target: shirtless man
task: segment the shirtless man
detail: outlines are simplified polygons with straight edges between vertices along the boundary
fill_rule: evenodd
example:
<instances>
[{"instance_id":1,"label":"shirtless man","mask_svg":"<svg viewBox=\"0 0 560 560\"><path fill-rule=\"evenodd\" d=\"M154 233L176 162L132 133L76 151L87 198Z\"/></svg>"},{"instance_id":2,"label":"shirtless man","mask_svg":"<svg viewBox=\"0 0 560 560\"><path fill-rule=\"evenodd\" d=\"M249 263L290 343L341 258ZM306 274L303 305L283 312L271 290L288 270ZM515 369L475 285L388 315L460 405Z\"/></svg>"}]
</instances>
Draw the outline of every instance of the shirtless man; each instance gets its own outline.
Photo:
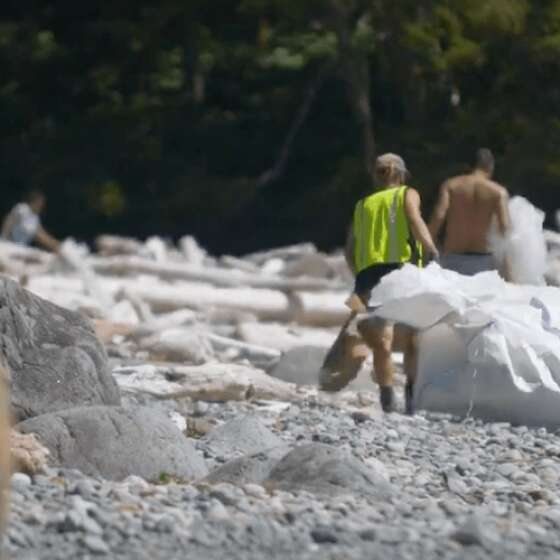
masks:
<instances>
[{"instance_id":1,"label":"shirtless man","mask_svg":"<svg viewBox=\"0 0 560 560\"><path fill-rule=\"evenodd\" d=\"M44 247L54 252L58 251L60 247L60 242L49 234L41 224L40 215L44 209L46 203L46 199L44 194L38 191L31 191L24 202L17 204L7 216L2 224L1 237L11 242L23 245L28 245L34 241L40 244Z\"/></svg>"},{"instance_id":2,"label":"shirtless man","mask_svg":"<svg viewBox=\"0 0 560 560\"><path fill-rule=\"evenodd\" d=\"M452 178L442 184L438 200L429 225L430 232L435 240L446 222L443 246L443 253L440 259L441 266L465 275L473 275L483 271L496 270L498 266L488 247L488 232L495 216L500 235L505 235L509 227L508 194L505 188L491 180L495 164L492 152L482 147L476 154L475 168L472 173Z\"/></svg>"}]
</instances>

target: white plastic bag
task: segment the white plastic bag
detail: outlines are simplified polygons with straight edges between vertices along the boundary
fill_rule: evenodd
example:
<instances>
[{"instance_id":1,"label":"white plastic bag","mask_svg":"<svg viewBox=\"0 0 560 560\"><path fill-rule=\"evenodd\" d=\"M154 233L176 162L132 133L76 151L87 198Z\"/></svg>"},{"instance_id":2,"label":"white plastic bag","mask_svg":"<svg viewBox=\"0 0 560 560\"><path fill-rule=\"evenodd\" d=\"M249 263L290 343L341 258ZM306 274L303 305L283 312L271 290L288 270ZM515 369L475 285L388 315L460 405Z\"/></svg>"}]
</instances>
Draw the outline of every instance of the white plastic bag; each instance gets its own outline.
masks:
<instances>
[{"instance_id":1,"label":"white plastic bag","mask_svg":"<svg viewBox=\"0 0 560 560\"><path fill-rule=\"evenodd\" d=\"M405 324L420 330L418 366L414 398L417 408L449 413L460 416L472 415L487 420L556 428L560 427L560 318L556 312L560 305L560 289L552 287L520 286L506 283L493 271L469 277L445 270L433 263L423 270L408 265L386 276L372 292L372 299L379 306L371 315Z\"/></svg>"},{"instance_id":2,"label":"white plastic bag","mask_svg":"<svg viewBox=\"0 0 560 560\"><path fill-rule=\"evenodd\" d=\"M507 259L512 282L520 284L545 285L544 276L547 266L546 262L547 258L546 245L543 230L545 214L523 197L517 196L510 199L509 208L511 227L506 237L502 237L499 233L495 222L490 230L488 240L490 249L499 263L503 263Z\"/></svg>"}]
</instances>

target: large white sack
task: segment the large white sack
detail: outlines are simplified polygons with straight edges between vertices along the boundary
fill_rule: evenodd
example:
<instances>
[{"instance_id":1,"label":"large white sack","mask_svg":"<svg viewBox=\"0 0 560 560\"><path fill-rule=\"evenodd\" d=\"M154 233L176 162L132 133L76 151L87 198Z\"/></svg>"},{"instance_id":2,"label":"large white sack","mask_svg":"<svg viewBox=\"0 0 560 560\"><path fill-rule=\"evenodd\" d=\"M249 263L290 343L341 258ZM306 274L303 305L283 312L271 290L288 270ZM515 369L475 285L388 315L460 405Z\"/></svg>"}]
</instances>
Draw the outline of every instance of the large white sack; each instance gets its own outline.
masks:
<instances>
[{"instance_id":1,"label":"large white sack","mask_svg":"<svg viewBox=\"0 0 560 560\"><path fill-rule=\"evenodd\" d=\"M560 290L556 288L511 285L500 279L496 273L484 273L471 277L462 276L433 264L424 269L408 266L385 277L372 293L372 302L380 306L372 315L403 323L420 329L418 373L415 388L415 401L417 408L445 412L464 417L470 415L488 420L555 428L560 426L560 322L557 310L560 306Z\"/></svg>"},{"instance_id":2,"label":"large white sack","mask_svg":"<svg viewBox=\"0 0 560 560\"><path fill-rule=\"evenodd\" d=\"M534 206L525 198L517 196L511 199L508 205L511 223L509 233L504 237L499 235L495 222L490 230L488 240L490 250L496 258L497 262L503 263L507 259L512 282L520 284L544 285L544 277L547 267L547 253L543 227L545 216L544 212Z\"/></svg>"}]
</instances>

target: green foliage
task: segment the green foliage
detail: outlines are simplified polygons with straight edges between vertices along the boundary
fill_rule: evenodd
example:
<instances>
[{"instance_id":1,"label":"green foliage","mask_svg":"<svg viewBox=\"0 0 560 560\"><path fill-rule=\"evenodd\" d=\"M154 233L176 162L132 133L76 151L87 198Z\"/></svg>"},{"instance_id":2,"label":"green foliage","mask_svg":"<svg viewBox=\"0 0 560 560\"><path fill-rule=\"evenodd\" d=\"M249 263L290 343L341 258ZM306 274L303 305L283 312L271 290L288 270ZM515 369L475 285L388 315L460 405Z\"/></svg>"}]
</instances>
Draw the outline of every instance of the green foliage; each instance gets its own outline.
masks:
<instances>
[{"instance_id":1,"label":"green foliage","mask_svg":"<svg viewBox=\"0 0 560 560\"><path fill-rule=\"evenodd\" d=\"M363 168L360 124L349 105L344 73L358 75L368 85L378 150L400 151L412 167L415 182L428 202L445 174L463 171L475 148L483 144L494 148L498 156L498 178L549 210L560 204L556 186L560 176L560 126L558 122L560 41L560 0L274 0L166 0L156 3L147 0L86 3L47 0L34 10L14 4L0 23L0 145L3 176L3 211L30 187L43 188L49 196L47 223L57 234L90 237L103 230L143 236L158 233L176 237L190 231L216 251L236 251L310 238L326 246L340 243L355 199L370 187ZM256 179L273 164L289 128L319 70L329 73L291 147L285 173L263 192L256 187Z\"/></svg>"}]
</instances>

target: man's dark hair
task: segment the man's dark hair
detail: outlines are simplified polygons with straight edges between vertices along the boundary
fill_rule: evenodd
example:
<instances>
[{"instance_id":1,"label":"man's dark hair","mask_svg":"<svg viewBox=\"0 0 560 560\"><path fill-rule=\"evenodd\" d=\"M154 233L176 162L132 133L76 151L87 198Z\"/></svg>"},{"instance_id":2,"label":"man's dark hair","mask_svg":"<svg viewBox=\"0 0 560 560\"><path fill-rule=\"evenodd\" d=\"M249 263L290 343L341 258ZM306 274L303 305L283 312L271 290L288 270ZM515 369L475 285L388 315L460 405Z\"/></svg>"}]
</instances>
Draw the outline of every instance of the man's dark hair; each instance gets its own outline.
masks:
<instances>
[{"instance_id":1,"label":"man's dark hair","mask_svg":"<svg viewBox=\"0 0 560 560\"><path fill-rule=\"evenodd\" d=\"M476 154L475 165L475 169L479 169L491 173L494 169L495 164L495 160L493 154L490 149L486 148L479 148Z\"/></svg>"},{"instance_id":2,"label":"man's dark hair","mask_svg":"<svg viewBox=\"0 0 560 560\"><path fill-rule=\"evenodd\" d=\"M32 204L35 202L40 201L45 201L45 196L43 192L38 190L32 190L27 193L26 200L27 203Z\"/></svg>"}]
</instances>

